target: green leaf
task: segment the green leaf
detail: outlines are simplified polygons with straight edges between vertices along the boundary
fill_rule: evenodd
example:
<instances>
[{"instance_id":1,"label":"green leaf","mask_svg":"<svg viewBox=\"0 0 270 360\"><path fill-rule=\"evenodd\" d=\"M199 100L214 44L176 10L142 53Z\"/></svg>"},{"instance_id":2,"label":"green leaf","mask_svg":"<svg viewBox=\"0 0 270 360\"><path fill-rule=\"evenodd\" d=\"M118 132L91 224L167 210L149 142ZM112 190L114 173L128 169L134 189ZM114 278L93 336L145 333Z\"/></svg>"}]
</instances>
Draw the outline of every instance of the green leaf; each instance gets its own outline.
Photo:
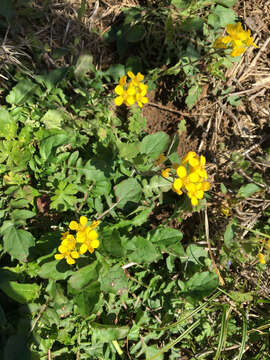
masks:
<instances>
[{"instance_id":1,"label":"green leaf","mask_svg":"<svg viewBox=\"0 0 270 360\"><path fill-rule=\"evenodd\" d=\"M31 360L31 354L27 344L27 338L21 335L13 335L8 338L8 339L4 349L4 359L2 360L19 360L17 359L24 360Z\"/></svg>"},{"instance_id":2,"label":"green leaf","mask_svg":"<svg viewBox=\"0 0 270 360\"><path fill-rule=\"evenodd\" d=\"M47 129L61 129L61 125L64 120L64 116L63 111L50 109L46 113L41 119L41 121L45 124Z\"/></svg>"},{"instance_id":3,"label":"green leaf","mask_svg":"<svg viewBox=\"0 0 270 360\"><path fill-rule=\"evenodd\" d=\"M124 251L122 247L120 234L117 230L113 229L109 226L108 226L104 228L103 229L101 237L102 238L101 242L100 251L103 252L103 251L107 254L113 257L121 257L124 255Z\"/></svg>"},{"instance_id":4,"label":"green leaf","mask_svg":"<svg viewBox=\"0 0 270 360\"><path fill-rule=\"evenodd\" d=\"M76 185L74 184L68 184L65 180L59 182L57 190L55 191L55 195L51 197L52 202L50 203L50 207L51 209L62 210L64 211L73 206L77 202L77 198L74 195L78 193L78 189Z\"/></svg>"},{"instance_id":5,"label":"green leaf","mask_svg":"<svg viewBox=\"0 0 270 360\"><path fill-rule=\"evenodd\" d=\"M259 186L253 183L252 183L245 185L241 186L238 192L238 194L240 197L247 198L251 196L255 193L262 190Z\"/></svg>"},{"instance_id":6,"label":"green leaf","mask_svg":"<svg viewBox=\"0 0 270 360\"><path fill-rule=\"evenodd\" d=\"M146 31L144 26L140 24L137 24L133 26L128 28L128 30L124 32L124 34L126 41L133 43L135 43L141 41L145 35Z\"/></svg>"},{"instance_id":7,"label":"green leaf","mask_svg":"<svg viewBox=\"0 0 270 360\"><path fill-rule=\"evenodd\" d=\"M155 261L160 257L160 253L156 250L155 246L151 243L151 241L142 237L134 237L130 240L128 240L128 242L125 246L127 250L128 251L132 251L128 256L130 261L133 261L137 263L150 263Z\"/></svg>"},{"instance_id":8,"label":"green leaf","mask_svg":"<svg viewBox=\"0 0 270 360\"><path fill-rule=\"evenodd\" d=\"M199 98L202 90L201 86L200 86L197 84L191 87L188 92L188 96L186 97L185 102L187 104L189 111L195 105Z\"/></svg>"},{"instance_id":9,"label":"green leaf","mask_svg":"<svg viewBox=\"0 0 270 360\"><path fill-rule=\"evenodd\" d=\"M129 179L124 180L115 186L114 189L117 200L118 202L119 200L118 207L122 210L128 202L137 203L138 203L141 197L142 190L140 185L137 180L133 178L129 178Z\"/></svg>"},{"instance_id":10,"label":"green leaf","mask_svg":"<svg viewBox=\"0 0 270 360\"><path fill-rule=\"evenodd\" d=\"M150 233L150 238L151 242L156 243L156 245L160 246L162 249L166 251L167 247L171 247L169 246L172 245L181 241L183 237L183 234L178 230L167 227L158 227L154 232L152 236Z\"/></svg>"},{"instance_id":11,"label":"green leaf","mask_svg":"<svg viewBox=\"0 0 270 360\"><path fill-rule=\"evenodd\" d=\"M91 55L86 54L79 56L79 57L75 66L75 67L74 71L75 77L80 79L84 78L89 71L93 71L93 56Z\"/></svg>"},{"instance_id":12,"label":"green leaf","mask_svg":"<svg viewBox=\"0 0 270 360\"><path fill-rule=\"evenodd\" d=\"M185 9L189 7L191 3L192 0L172 0L171 3L173 5L177 8L181 9Z\"/></svg>"},{"instance_id":13,"label":"green leaf","mask_svg":"<svg viewBox=\"0 0 270 360\"><path fill-rule=\"evenodd\" d=\"M236 17L233 9L221 6L222 5L217 5L212 12L208 17L208 24L214 27L215 28L224 27L228 24L233 24L235 21Z\"/></svg>"},{"instance_id":14,"label":"green leaf","mask_svg":"<svg viewBox=\"0 0 270 360\"><path fill-rule=\"evenodd\" d=\"M119 152L120 157L121 157L127 160L130 160L137 156L140 151L140 143L128 143L118 142L117 145Z\"/></svg>"},{"instance_id":15,"label":"green leaf","mask_svg":"<svg viewBox=\"0 0 270 360\"><path fill-rule=\"evenodd\" d=\"M42 278L46 279L59 280L64 280L70 276L72 273L73 275L73 270L71 270L71 266L69 265L64 261L54 260L55 261L48 262L42 265L38 273L38 275Z\"/></svg>"},{"instance_id":16,"label":"green leaf","mask_svg":"<svg viewBox=\"0 0 270 360\"><path fill-rule=\"evenodd\" d=\"M230 296L235 302L240 303L251 302L253 299L253 293L250 292L242 293L238 291L230 291L229 294Z\"/></svg>"},{"instance_id":17,"label":"green leaf","mask_svg":"<svg viewBox=\"0 0 270 360\"><path fill-rule=\"evenodd\" d=\"M148 155L150 158L155 159L162 153L166 150L169 142L169 137L166 133L162 132L157 132L157 133L145 136L142 141L141 146L141 153L144 154Z\"/></svg>"},{"instance_id":18,"label":"green leaf","mask_svg":"<svg viewBox=\"0 0 270 360\"><path fill-rule=\"evenodd\" d=\"M107 71L106 70L106 75L108 75L112 77L115 82L118 82L120 78L126 74L125 66L121 64L114 64L116 65L111 65Z\"/></svg>"},{"instance_id":19,"label":"green leaf","mask_svg":"<svg viewBox=\"0 0 270 360\"><path fill-rule=\"evenodd\" d=\"M224 235L224 243L227 248L229 248L231 247L233 243L234 233L234 221L231 221L227 226Z\"/></svg>"},{"instance_id":20,"label":"green leaf","mask_svg":"<svg viewBox=\"0 0 270 360\"><path fill-rule=\"evenodd\" d=\"M153 356L155 360L163 360L164 358L163 353L160 353L160 350L154 346L146 346L145 352L146 356L146 360L152 359ZM158 356L155 356L156 355Z\"/></svg>"},{"instance_id":21,"label":"green leaf","mask_svg":"<svg viewBox=\"0 0 270 360\"><path fill-rule=\"evenodd\" d=\"M35 216L35 213L31 211L27 210L21 210L17 209L13 211L12 210L11 216L14 221L19 220L26 220Z\"/></svg>"},{"instance_id":22,"label":"green leaf","mask_svg":"<svg viewBox=\"0 0 270 360\"><path fill-rule=\"evenodd\" d=\"M198 273L194 274L185 284L185 289L188 294L193 298L196 299L200 299L208 295L217 288L218 284L218 278L216 274L205 271L206 272Z\"/></svg>"},{"instance_id":23,"label":"green leaf","mask_svg":"<svg viewBox=\"0 0 270 360\"><path fill-rule=\"evenodd\" d=\"M17 125L14 119L13 119L8 111L4 109L0 109L0 137L3 137L9 140L9 139L13 139L16 136L17 132Z\"/></svg>"},{"instance_id":24,"label":"green leaf","mask_svg":"<svg viewBox=\"0 0 270 360\"><path fill-rule=\"evenodd\" d=\"M70 286L74 289L78 291L83 291L86 286L90 284L89 283L97 280L99 275L99 267L101 266L99 262L95 261L92 264L85 266L77 271L69 278L68 282Z\"/></svg>"},{"instance_id":25,"label":"green leaf","mask_svg":"<svg viewBox=\"0 0 270 360\"><path fill-rule=\"evenodd\" d=\"M196 263L201 265L201 261L200 258L204 258L208 257L208 254L206 250L201 246L199 246L195 244L190 244L192 245L189 245L186 251L189 261Z\"/></svg>"},{"instance_id":26,"label":"green leaf","mask_svg":"<svg viewBox=\"0 0 270 360\"><path fill-rule=\"evenodd\" d=\"M216 3L223 6L228 7L233 7L237 1L238 0L215 0Z\"/></svg>"},{"instance_id":27,"label":"green leaf","mask_svg":"<svg viewBox=\"0 0 270 360\"><path fill-rule=\"evenodd\" d=\"M144 185L143 189L147 197L152 197L154 192L154 194L158 194L169 191L172 187L172 183L165 178L159 175L154 175L151 179L149 183Z\"/></svg>"},{"instance_id":28,"label":"green leaf","mask_svg":"<svg viewBox=\"0 0 270 360\"><path fill-rule=\"evenodd\" d=\"M8 282L4 282L0 283L0 289L8 296L14 300L22 304L31 302L34 300L39 297L40 291L40 286L36 284L25 284L19 283L15 281L6 281Z\"/></svg>"},{"instance_id":29,"label":"green leaf","mask_svg":"<svg viewBox=\"0 0 270 360\"><path fill-rule=\"evenodd\" d=\"M197 31L202 30L204 22L204 19L203 19L199 17L192 17L194 18L189 18L184 21L181 23L180 28L182 31L189 32Z\"/></svg>"},{"instance_id":30,"label":"green leaf","mask_svg":"<svg viewBox=\"0 0 270 360\"><path fill-rule=\"evenodd\" d=\"M61 145L67 144L69 140L69 136L65 133L61 132L55 132L57 133L53 133L42 140L40 146L40 154L42 158L42 159L46 161L49 157L53 149Z\"/></svg>"},{"instance_id":31,"label":"green leaf","mask_svg":"<svg viewBox=\"0 0 270 360\"><path fill-rule=\"evenodd\" d=\"M46 74L36 76L35 79L38 83L42 84L43 86L47 88L48 92L49 92L54 89L59 82L65 77L69 69L68 67L64 68L60 68L53 70L48 73L44 73Z\"/></svg>"},{"instance_id":32,"label":"green leaf","mask_svg":"<svg viewBox=\"0 0 270 360\"><path fill-rule=\"evenodd\" d=\"M116 326L112 325L100 324L93 322L92 321L91 326L94 329L93 334L93 342L96 343L108 343L114 340L122 339L127 337L129 332L129 327L127 326Z\"/></svg>"},{"instance_id":33,"label":"green leaf","mask_svg":"<svg viewBox=\"0 0 270 360\"><path fill-rule=\"evenodd\" d=\"M34 238L30 232L20 229L16 229L13 222L9 221L5 221L1 227L0 232L3 236L4 244L4 251L8 252L11 256L11 257L22 261L26 261L29 254L29 248L35 244Z\"/></svg>"},{"instance_id":34,"label":"green leaf","mask_svg":"<svg viewBox=\"0 0 270 360\"><path fill-rule=\"evenodd\" d=\"M84 289L80 294L74 297L74 301L78 307L80 314L84 316L88 316L91 315L95 307L99 300L100 294L100 282L96 281L90 284L86 287Z\"/></svg>"},{"instance_id":35,"label":"green leaf","mask_svg":"<svg viewBox=\"0 0 270 360\"><path fill-rule=\"evenodd\" d=\"M128 291L128 281L123 269L118 265L120 264L116 264L116 265L110 268L100 272L100 276L99 280L101 285L101 291L103 291L106 293L112 293L116 294L121 295L127 291Z\"/></svg>"},{"instance_id":36,"label":"green leaf","mask_svg":"<svg viewBox=\"0 0 270 360\"><path fill-rule=\"evenodd\" d=\"M7 94L6 100L9 104L16 105L20 105L24 104L29 101L32 97L33 92L34 92L37 87L37 85L30 80L28 79L23 79L14 87L13 88L8 95Z\"/></svg>"}]
</instances>

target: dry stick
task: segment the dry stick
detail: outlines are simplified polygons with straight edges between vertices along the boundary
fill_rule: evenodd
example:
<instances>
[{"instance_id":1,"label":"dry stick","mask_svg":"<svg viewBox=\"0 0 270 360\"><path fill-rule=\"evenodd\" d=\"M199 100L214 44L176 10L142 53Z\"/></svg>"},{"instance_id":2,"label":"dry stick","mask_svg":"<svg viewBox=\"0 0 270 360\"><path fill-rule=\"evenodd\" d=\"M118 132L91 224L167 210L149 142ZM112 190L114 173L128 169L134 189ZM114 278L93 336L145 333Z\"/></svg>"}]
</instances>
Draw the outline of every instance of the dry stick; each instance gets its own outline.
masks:
<instances>
[{"instance_id":1,"label":"dry stick","mask_svg":"<svg viewBox=\"0 0 270 360\"><path fill-rule=\"evenodd\" d=\"M205 210L205 231L206 237L209 253L212 263L213 266L219 279L219 282L222 287L223 285L224 287L225 283L222 277L221 276L216 264L214 258L211 247L209 236L209 225L207 211L207 207Z\"/></svg>"},{"instance_id":2,"label":"dry stick","mask_svg":"<svg viewBox=\"0 0 270 360\"><path fill-rule=\"evenodd\" d=\"M212 122L212 116L211 116L208 122L206 131L204 133L203 131L202 138L202 139L198 149L199 154L200 153L202 149L204 143L207 138Z\"/></svg>"},{"instance_id":3,"label":"dry stick","mask_svg":"<svg viewBox=\"0 0 270 360\"><path fill-rule=\"evenodd\" d=\"M265 50L270 40L270 36L265 42L255 57L250 64L248 69L252 69L256 64L263 51ZM244 80L245 78L249 76L249 72L247 70L239 79L240 82Z\"/></svg>"}]
</instances>

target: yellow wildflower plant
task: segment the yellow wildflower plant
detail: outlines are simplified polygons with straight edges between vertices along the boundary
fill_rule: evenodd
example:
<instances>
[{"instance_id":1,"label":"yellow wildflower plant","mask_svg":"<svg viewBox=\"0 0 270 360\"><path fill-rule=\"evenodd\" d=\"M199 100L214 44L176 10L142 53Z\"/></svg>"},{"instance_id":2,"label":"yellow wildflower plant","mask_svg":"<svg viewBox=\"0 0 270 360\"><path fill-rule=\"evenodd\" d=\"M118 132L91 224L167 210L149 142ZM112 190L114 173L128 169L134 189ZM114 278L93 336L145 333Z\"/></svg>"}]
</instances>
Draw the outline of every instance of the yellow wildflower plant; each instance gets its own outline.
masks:
<instances>
[{"instance_id":1,"label":"yellow wildflower plant","mask_svg":"<svg viewBox=\"0 0 270 360\"><path fill-rule=\"evenodd\" d=\"M162 171L161 173L164 178L168 178L170 175L170 173L171 169L169 168L167 168L163 170Z\"/></svg>"},{"instance_id":2,"label":"yellow wildflower plant","mask_svg":"<svg viewBox=\"0 0 270 360\"><path fill-rule=\"evenodd\" d=\"M55 259L60 260L65 258L67 263L71 265L75 263L75 259L79 258L83 254L88 250L91 253L93 253L95 249L99 247L98 233L95 229L99 226L100 221L94 221L89 225L87 227L88 220L86 216L81 216L79 223L75 221L70 221L69 226L70 230L76 231L75 235L71 235L69 231L62 233L61 242L60 246L58 248L59 253L55 254Z\"/></svg>"},{"instance_id":3,"label":"yellow wildflower plant","mask_svg":"<svg viewBox=\"0 0 270 360\"><path fill-rule=\"evenodd\" d=\"M115 87L114 92L119 96L115 98L115 102L116 106L120 106L124 103L126 106L130 106L136 103L141 107L148 102L148 98L146 96L148 87L143 82L144 76L140 72L135 75L129 70L128 75L131 80L127 83L127 76L122 76L119 81L119 84Z\"/></svg>"},{"instance_id":4,"label":"yellow wildflower plant","mask_svg":"<svg viewBox=\"0 0 270 360\"><path fill-rule=\"evenodd\" d=\"M228 36L221 36L217 38L213 46L213 47L218 49L221 48L231 48L232 50L230 54L233 57L239 56L244 53L249 46L252 46L256 48L258 47L254 42L252 36L251 38L251 34L250 30L245 31L242 27L242 25L239 21L237 24L228 24L226 27L226 31L228 34Z\"/></svg>"},{"instance_id":5,"label":"yellow wildflower plant","mask_svg":"<svg viewBox=\"0 0 270 360\"><path fill-rule=\"evenodd\" d=\"M206 159L202 154L200 157L194 152L190 151L182 158L181 164L176 167L176 175L178 176L173 183L172 190L179 195L182 195L184 191L190 199L192 205L197 206L199 202L204 196L204 192L209 190L211 186L207 179L207 173L205 169Z\"/></svg>"},{"instance_id":6,"label":"yellow wildflower plant","mask_svg":"<svg viewBox=\"0 0 270 360\"><path fill-rule=\"evenodd\" d=\"M259 262L262 264L266 264L265 256L261 253L259 253L258 256Z\"/></svg>"}]
</instances>

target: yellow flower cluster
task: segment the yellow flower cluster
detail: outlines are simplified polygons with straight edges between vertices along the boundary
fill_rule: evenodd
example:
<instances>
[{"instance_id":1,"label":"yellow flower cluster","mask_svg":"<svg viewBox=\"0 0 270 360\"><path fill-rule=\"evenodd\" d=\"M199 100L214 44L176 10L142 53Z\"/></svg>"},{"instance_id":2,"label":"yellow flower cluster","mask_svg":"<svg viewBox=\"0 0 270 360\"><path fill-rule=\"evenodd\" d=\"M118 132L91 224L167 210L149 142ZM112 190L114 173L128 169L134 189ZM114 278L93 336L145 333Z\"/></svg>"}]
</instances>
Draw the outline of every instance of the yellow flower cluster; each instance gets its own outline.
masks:
<instances>
[{"instance_id":1,"label":"yellow flower cluster","mask_svg":"<svg viewBox=\"0 0 270 360\"><path fill-rule=\"evenodd\" d=\"M198 206L198 200L203 198L204 192L210 190L210 184L207 180L207 173L205 169L206 160L204 156L202 155L199 157L195 152L191 151L186 154L182 160L180 165L173 166L176 168L176 173L178 177L174 180L172 188L178 195L182 195L184 190L187 194L190 199L193 206Z\"/></svg>"},{"instance_id":2,"label":"yellow flower cluster","mask_svg":"<svg viewBox=\"0 0 270 360\"><path fill-rule=\"evenodd\" d=\"M62 234L61 240L61 244L58 248L59 253L55 255L55 259L59 260L65 258L67 263L71 265L75 263L75 259L79 258L83 254L87 252L93 253L95 249L99 247L98 232L94 229L96 229L100 222L98 221L94 221L89 225L87 226L88 219L84 216L80 216L80 224L75 221L71 221L69 225L70 230L76 231L75 235L69 233L69 231Z\"/></svg>"},{"instance_id":3,"label":"yellow flower cluster","mask_svg":"<svg viewBox=\"0 0 270 360\"><path fill-rule=\"evenodd\" d=\"M230 55L234 57L239 56L246 51L247 48L252 45L253 46L257 48L257 46L253 41L250 30L246 31L242 28L242 26L240 22L236 23L238 24L228 24L226 27L226 32L230 35L226 36L221 36L217 38L214 44L214 48L225 48L229 47L232 48Z\"/></svg>"},{"instance_id":4,"label":"yellow flower cluster","mask_svg":"<svg viewBox=\"0 0 270 360\"><path fill-rule=\"evenodd\" d=\"M115 87L114 91L119 96L115 98L115 104L120 107L123 103L127 106L133 105L136 101L138 103L139 107L141 107L148 102L148 98L145 96L147 92L148 87L143 82L144 76L140 72L135 75L130 71L127 73L131 80L127 83L127 76L122 76L120 79L119 84Z\"/></svg>"}]
</instances>

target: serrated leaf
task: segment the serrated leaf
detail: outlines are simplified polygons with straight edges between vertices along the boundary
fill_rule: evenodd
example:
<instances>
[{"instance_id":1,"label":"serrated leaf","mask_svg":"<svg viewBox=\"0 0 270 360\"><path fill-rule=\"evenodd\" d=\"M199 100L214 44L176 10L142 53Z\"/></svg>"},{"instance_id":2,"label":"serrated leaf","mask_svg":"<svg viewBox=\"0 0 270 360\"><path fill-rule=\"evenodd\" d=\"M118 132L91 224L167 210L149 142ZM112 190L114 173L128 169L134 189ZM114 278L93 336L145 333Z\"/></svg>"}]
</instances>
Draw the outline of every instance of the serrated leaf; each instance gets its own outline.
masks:
<instances>
[{"instance_id":1,"label":"serrated leaf","mask_svg":"<svg viewBox=\"0 0 270 360\"><path fill-rule=\"evenodd\" d=\"M16 136L17 132L17 125L15 121L7 110L3 109L0 109L0 137L3 137L7 139L12 139ZM2 146L4 147L4 142Z\"/></svg>"},{"instance_id":2,"label":"serrated leaf","mask_svg":"<svg viewBox=\"0 0 270 360\"><path fill-rule=\"evenodd\" d=\"M76 185L74 184L68 184L67 181L60 181L57 190L55 191L55 195L51 197L52 202L50 204L50 208L53 209L61 209L65 211L66 210L70 207L71 207L77 202L77 198L74 195L78 193L78 189Z\"/></svg>"},{"instance_id":3,"label":"serrated leaf","mask_svg":"<svg viewBox=\"0 0 270 360\"><path fill-rule=\"evenodd\" d=\"M261 187L253 183L252 183L245 185L241 186L238 192L238 194L240 197L247 198L251 196L255 193L261 190Z\"/></svg>"},{"instance_id":4,"label":"serrated leaf","mask_svg":"<svg viewBox=\"0 0 270 360\"><path fill-rule=\"evenodd\" d=\"M70 286L74 289L78 291L83 291L85 287L89 285L89 283L97 280L99 275L99 267L102 265L96 261L95 260L92 264L85 266L77 271L69 278L68 282Z\"/></svg>"},{"instance_id":5,"label":"serrated leaf","mask_svg":"<svg viewBox=\"0 0 270 360\"><path fill-rule=\"evenodd\" d=\"M127 291L128 291L128 281L123 269L121 268L119 264L116 264L116 265L110 268L106 271L100 272L100 276L99 280L101 285L101 290L105 292L106 293L112 293L120 295Z\"/></svg>"},{"instance_id":6,"label":"serrated leaf","mask_svg":"<svg viewBox=\"0 0 270 360\"><path fill-rule=\"evenodd\" d=\"M101 245L99 250L103 253L104 252L110 256L115 257L121 257L124 255L124 251L122 247L120 234L117 230L113 229L110 227L103 228L103 229L101 237L102 237Z\"/></svg>"},{"instance_id":7,"label":"serrated leaf","mask_svg":"<svg viewBox=\"0 0 270 360\"><path fill-rule=\"evenodd\" d=\"M31 302L36 299L39 295L40 291L40 286L36 284L27 284L19 283L15 281L8 281L0 283L0 289L8 296L14 300L22 304Z\"/></svg>"},{"instance_id":8,"label":"serrated leaf","mask_svg":"<svg viewBox=\"0 0 270 360\"><path fill-rule=\"evenodd\" d=\"M242 293L238 291L230 291L229 294L233 301L240 303L249 302L253 300L253 293L249 292L245 293Z\"/></svg>"},{"instance_id":9,"label":"serrated leaf","mask_svg":"<svg viewBox=\"0 0 270 360\"><path fill-rule=\"evenodd\" d=\"M117 200L118 202L119 200L118 207L122 210L128 202L137 203L138 203L141 197L142 190L140 185L137 180L133 178L129 178L129 179L124 180L117 185L116 185L114 189Z\"/></svg>"},{"instance_id":10,"label":"serrated leaf","mask_svg":"<svg viewBox=\"0 0 270 360\"><path fill-rule=\"evenodd\" d=\"M150 158L155 159L162 153L166 150L169 142L169 137L166 133L162 132L157 132L157 133L145 136L142 141L141 144L141 153L144 154L148 155Z\"/></svg>"},{"instance_id":11,"label":"serrated leaf","mask_svg":"<svg viewBox=\"0 0 270 360\"><path fill-rule=\"evenodd\" d=\"M61 125L64 120L64 116L63 112L58 110L51 109L46 112L46 113L41 119L41 121L45 124L47 129L61 129Z\"/></svg>"},{"instance_id":12,"label":"serrated leaf","mask_svg":"<svg viewBox=\"0 0 270 360\"><path fill-rule=\"evenodd\" d=\"M34 238L30 232L20 229L16 229L14 225L11 221L5 221L0 230L1 234L3 234L4 247L4 251L8 252L13 258L23 261L26 261L29 254L29 248L35 244Z\"/></svg>"},{"instance_id":13,"label":"serrated leaf","mask_svg":"<svg viewBox=\"0 0 270 360\"><path fill-rule=\"evenodd\" d=\"M215 28L224 27L228 24L232 24L235 22L236 16L233 10L234 9L229 8L219 5L217 5L208 16L208 24L214 27Z\"/></svg>"},{"instance_id":14,"label":"serrated leaf","mask_svg":"<svg viewBox=\"0 0 270 360\"><path fill-rule=\"evenodd\" d=\"M185 288L187 293L192 297L196 299L200 299L208 295L217 288L219 281L218 283L218 278L216 274L205 271L206 272L198 273L194 274L185 284Z\"/></svg>"},{"instance_id":15,"label":"serrated leaf","mask_svg":"<svg viewBox=\"0 0 270 360\"><path fill-rule=\"evenodd\" d=\"M120 157L121 157L127 160L130 160L137 156L140 151L140 143L125 143L119 142L117 145L119 152Z\"/></svg>"},{"instance_id":16,"label":"serrated leaf","mask_svg":"<svg viewBox=\"0 0 270 360\"><path fill-rule=\"evenodd\" d=\"M68 67L64 68L59 68L51 71L47 73L41 75L37 75L35 78L36 81L41 84L45 87L47 88L48 92L51 92L56 86L66 75L69 69Z\"/></svg>"},{"instance_id":17,"label":"serrated leaf","mask_svg":"<svg viewBox=\"0 0 270 360\"><path fill-rule=\"evenodd\" d=\"M84 78L89 71L92 70L93 70L93 56L91 55L86 54L79 56L79 57L75 66L74 72L75 76L76 77L80 79Z\"/></svg>"},{"instance_id":18,"label":"serrated leaf","mask_svg":"<svg viewBox=\"0 0 270 360\"><path fill-rule=\"evenodd\" d=\"M93 322L92 321L91 326L94 329L93 334L93 341L96 343L108 343L114 340L121 339L122 339L128 336L129 331L129 327L127 326L118 326L101 324Z\"/></svg>"},{"instance_id":19,"label":"serrated leaf","mask_svg":"<svg viewBox=\"0 0 270 360\"><path fill-rule=\"evenodd\" d=\"M150 263L156 261L160 256L160 254L150 240L144 238L139 236L140 237L134 237L126 244L126 248L128 252L132 250L133 250L128 256L129 260L138 263Z\"/></svg>"},{"instance_id":20,"label":"serrated leaf","mask_svg":"<svg viewBox=\"0 0 270 360\"><path fill-rule=\"evenodd\" d=\"M189 111L195 105L199 98L202 90L201 86L200 86L196 84L191 87L188 92L188 96L186 97L185 102L187 104Z\"/></svg>"},{"instance_id":21,"label":"serrated leaf","mask_svg":"<svg viewBox=\"0 0 270 360\"><path fill-rule=\"evenodd\" d=\"M53 260L55 261L48 262L42 265L38 273L38 275L42 278L46 279L59 280L64 280L70 276L73 272L70 265L68 265L65 261Z\"/></svg>"},{"instance_id":22,"label":"serrated leaf","mask_svg":"<svg viewBox=\"0 0 270 360\"><path fill-rule=\"evenodd\" d=\"M69 136L65 133L61 132L59 132L50 135L42 140L40 146L40 154L42 158L42 159L46 161L49 157L53 149L61 145L67 144L69 140Z\"/></svg>"},{"instance_id":23,"label":"serrated leaf","mask_svg":"<svg viewBox=\"0 0 270 360\"><path fill-rule=\"evenodd\" d=\"M98 281L94 281L86 287L84 289L80 294L74 297L74 301L78 307L80 314L84 316L88 316L91 315L96 304L98 303L101 292L100 291L100 284Z\"/></svg>"},{"instance_id":24,"label":"serrated leaf","mask_svg":"<svg viewBox=\"0 0 270 360\"><path fill-rule=\"evenodd\" d=\"M19 105L24 104L30 100L32 96L33 93L37 87L37 85L30 80L28 79L23 79L14 87L12 89L8 95L7 94L6 101L10 104L15 105Z\"/></svg>"},{"instance_id":25,"label":"serrated leaf","mask_svg":"<svg viewBox=\"0 0 270 360\"><path fill-rule=\"evenodd\" d=\"M21 210L17 209L11 212L11 216L14 221L19 220L26 220L35 216L35 213L31 211L27 210Z\"/></svg>"},{"instance_id":26,"label":"serrated leaf","mask_svg":"<svg viewBox=\"0 0 270 360\"><path fill-rule=\"evenodd\" d=\"M183 237L183 233L178 230L167 227L159 227L152 233L154 234L150 234L150 238L151 242L155 243L163 249L166 250L166 248L172 245L181 241Z\"/></svg>"}]
</instances>

